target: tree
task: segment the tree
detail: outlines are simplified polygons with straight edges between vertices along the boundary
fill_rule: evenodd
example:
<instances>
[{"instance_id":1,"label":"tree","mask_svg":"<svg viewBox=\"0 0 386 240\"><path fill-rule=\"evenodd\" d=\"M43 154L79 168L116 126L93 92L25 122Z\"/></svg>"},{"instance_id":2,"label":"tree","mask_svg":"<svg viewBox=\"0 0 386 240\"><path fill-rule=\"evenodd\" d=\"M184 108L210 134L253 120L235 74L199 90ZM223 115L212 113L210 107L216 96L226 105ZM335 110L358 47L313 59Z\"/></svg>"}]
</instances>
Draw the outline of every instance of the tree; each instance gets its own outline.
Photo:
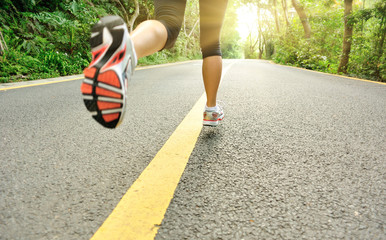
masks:
<instances>
[{"instance_id":1,"label":"tree","mask_svg":"<svg viewBox=\"0 0 386 240\"><path fill-rule=\"evenodd\" d=\"M347 67L349 60L349 56L351 49L351 41L353 34L353 24L351 20L349 19L352 12L352 6L353 0L344 0L344 9L345 7L344 14L344 29L343 44L343 48L340 63L338 69L338 73L347 73Z\"/></svg>"},{"instance_id":2,"label":"tree","mask_svg":"<svg viewBox=\"0 0 386 240\"><path fill-rule=\"evenodd\" d=\"M5 50L9 49L8 48L1 32L0 30L0 55L1 55L3 54Z\"/></svg>"},{"instance_id":3,"label":"tree","mask_svg":"<svg viewBox=\"0 0 386 240\"><path fill-rule=\"evenodd\" d=\"M130 32L132 32L134 28L134 25L135 21L139 15L139 4L138 0L134 0L135 5L135 9L133 14L128 23L129 24Z\"/></svg>"},{"instance_id":4,"label":"tree","mask_svg":"<svg viewBox=\"0 0 386 240\"><path fill-rule=\"evenodd\" d=\"M288 15L288 13L287 0L282 0L282 6L285 19L286 23L286 26L289 27L290 25Z\"/></svg>"},{"instance_id":5,"label":"tree","mask_svg":"<svg viewBox=\"0 0 386 240\"><path fill-rule=\"evenodd\" d=\"M276 29L279 34L280 32L280 26L278 14L277 9L277 0L273 0L272 2L273 14L275 19Z\"/></svg>"},{"instance_id":6,"label":"tree","mask_svg":"<svg viewBox=\"0 0 386 240\"><path fill-rule=\"evenodd\" d=\"M262 27L263 25L263 23L261 15L261 6L260 2L257 3L258 9L257 13L258 27L259 29L258 34L258 38L259 39L255 40L259 42L258 49L259 47L259 59L262 59L265 45L266 41L265 34ZM275 16L277 30L279 33L279 31L277 19Z\"/></svg>"},{"instance_id":7,"label":"tree","mask_svg":"<svg viewBox=\"0 0 386 240\"><path fill-rule=\"evenodd\" d=\"M309 22L305 11L303 7L299 2L298 0L291 0L294 7L296 11L297 12L303 26L305 34L305 38L308 39L311 37L311 27Z\"/></svg>"},{"instance_id":8,"label":"tree","mask_svg":"<svg viewBox=\"0 0 386 240\"><path fill-rule=\"evenodd\" d=\"M384 54L384 45L386 34L386 3L384 2L379 2L375 7L375 15L379 20L379 24L376 32L375 35L376 42L375 47L375 54L376 65L375 76L382 81L382 77L385 82L384 76L382 76L381 69L382 61L382 57ZM383 71L385 71L384 67L383 66Z\"/></svg>"},{"instance_id":9,"label":"tree","mask_svg":"<svg viewBox=\"0 0 386 240\"><path fill-rule=\"evenodd\" d=\"M224 20L223 27L221 33L221 49L223 58L231 58L233 59L242 57L242 49L240 45L240 36L237 30L238 23L236 22L237 16L238 0L229 0L228 5L227 11Z\"/></svg>"},{"instance_id":10,"label":"tree","mask_svg":"<svg viewBox=\"0 0 386 240\"><path fill-rule=\"evenodd\" d=\"M135 7L133 12L131 18L129 18L130 9L132 8L126 4L125 4L124 0L114 0L119 6L122 10L123 17L128 25L130 32L132 32L134 28L134 25L135 21L139 15L139 4L138 0L134 0Z\"/></svg>"}]
</instances>

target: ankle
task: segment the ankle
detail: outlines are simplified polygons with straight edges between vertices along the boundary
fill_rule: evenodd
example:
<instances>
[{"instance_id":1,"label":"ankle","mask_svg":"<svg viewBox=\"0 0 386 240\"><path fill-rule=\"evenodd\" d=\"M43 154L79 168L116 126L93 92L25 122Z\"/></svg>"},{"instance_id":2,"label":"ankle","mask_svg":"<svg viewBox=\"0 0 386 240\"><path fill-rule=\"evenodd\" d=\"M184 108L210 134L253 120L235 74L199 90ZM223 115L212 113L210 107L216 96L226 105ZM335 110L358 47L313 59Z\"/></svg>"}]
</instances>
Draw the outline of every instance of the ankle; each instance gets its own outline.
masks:
<instances>
[{"instance_id":1,"label":"ankle","mask_svg":"<svg viewBox=\"0 0 386 240\"><path fill-rule=\"evenodd\" d=\"M210 107L206 105L205 107L205 111L218 111L219 109L219 107L217 105L215 106Z\"/></svg>"},{"instance_id":2,"label":"ankle","mask_svg":"<svg viewBox=\"0 0 386 240\"><path fill-rule=\"evenodd\" d=\"M216 107L217 106L217 102L215 101L213 102L208 102L206 103L206 107Z\"/></svg>"}]
</instances>

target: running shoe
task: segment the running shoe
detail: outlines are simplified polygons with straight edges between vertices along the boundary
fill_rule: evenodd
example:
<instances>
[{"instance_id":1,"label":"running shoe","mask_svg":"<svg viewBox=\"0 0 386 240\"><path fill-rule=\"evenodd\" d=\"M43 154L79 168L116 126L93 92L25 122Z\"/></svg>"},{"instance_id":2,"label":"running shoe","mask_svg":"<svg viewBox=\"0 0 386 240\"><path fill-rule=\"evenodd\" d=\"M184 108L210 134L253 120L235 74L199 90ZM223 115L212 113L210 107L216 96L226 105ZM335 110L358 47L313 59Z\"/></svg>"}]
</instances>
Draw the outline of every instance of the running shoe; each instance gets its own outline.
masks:
<instances>
[{"instance_id":1,"label":"running shoe","mask_svg":"<svg viewBox=\"0 0 386 240\"><path fill-rule=\"evenodd\" d=\"M218 105L218 110L216 111L205 110L203 114L203 125L206 126L210 126L214 127L218 126L219 122L224 119L224 113L221 107L219 106Z\"/></svg>"},{"instance_id":2,"label":"running shoe","mask_svg":"<svg viewBox=\"0 0 386 240\"><path fill-rule=\"evenodd\" d=\"M94 119L106 128L116 128L122 121L125 113L126 105L126 95L128 82L134 70L135 66L134 52L132 42L129 35L127 27L122 18L118 16L108 16L100 19L92 28L90 42L92 53L92 61L88 67L84 71L84 80L81 86L81 90L86 107L91 113Z\"/></svg>"}]
</instances>

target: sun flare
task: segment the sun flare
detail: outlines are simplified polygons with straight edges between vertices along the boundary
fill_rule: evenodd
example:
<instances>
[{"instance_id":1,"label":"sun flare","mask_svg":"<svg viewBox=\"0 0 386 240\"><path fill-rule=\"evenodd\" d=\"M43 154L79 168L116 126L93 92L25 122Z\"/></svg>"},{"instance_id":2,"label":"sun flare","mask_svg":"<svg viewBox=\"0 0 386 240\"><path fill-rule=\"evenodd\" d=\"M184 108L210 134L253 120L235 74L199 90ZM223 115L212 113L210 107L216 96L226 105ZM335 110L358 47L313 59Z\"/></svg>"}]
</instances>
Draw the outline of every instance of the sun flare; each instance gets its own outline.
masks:
<instances>
[{"instance_id":1,"label":"sun flare","mask_svg":"<svg viewBox=\"0 0 386 240\"><path fill-rule=\"evenodd\" d=\"M256 6L252 4L248 4L241 7L237 9L238 26L237 29L242 40L246 40L250 34L253 37L257 36L258 31L258 27L257 10L258 12L257 6Z\"/></svg>"}]
</instances>

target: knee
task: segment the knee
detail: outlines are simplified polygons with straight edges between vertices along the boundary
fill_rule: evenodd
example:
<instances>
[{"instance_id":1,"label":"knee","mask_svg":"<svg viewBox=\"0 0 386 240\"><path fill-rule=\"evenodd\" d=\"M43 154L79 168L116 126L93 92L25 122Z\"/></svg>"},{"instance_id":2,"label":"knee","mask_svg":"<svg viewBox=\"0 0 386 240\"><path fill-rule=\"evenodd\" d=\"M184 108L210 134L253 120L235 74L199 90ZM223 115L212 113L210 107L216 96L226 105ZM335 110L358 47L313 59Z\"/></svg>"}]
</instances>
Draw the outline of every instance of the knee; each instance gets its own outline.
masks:
<instances>
[{"instance_id":1,"label":"knee","mask_svg":"<svg viewBox=\"0 0 386 240\"><path fill-rule=\"evenodd\" d=\"M211 56L221 56L220 38L221 26L220 24L216 24L212 26L207 24L202 24L200 30L200 44L203 57L204 58Z\"/></svg>"},{"instance_id":2,"label":"knee","mask_svg":"<svg viewBox=\"0 0 386 240\"><path fill-rule=\"evenodd\" d=\"M167 29L162 22L158 21L157 27L154 27L153 30L154 35L155 39L163 39L165 38L165 28L166 30L167 31ZM166 28L159 27L163 25ZM167 35L168 33L166 31L166 33ZM155 20L150 20L153 21ZM157 22L156 20L155 22Z\"/></svg>"},{"instance_id":3,"label":"knee","mask_svg":"<svg viewBox=\"0 0 386 240\"><path fill-rule=\"evenodd\" d=\"M201 44L201 50L203 59L212 56L222 56L221 48L220 43L221 42L215 42L217 43L208 44L210 45Z\"/></svg>"},{"instance_id":4,"label":"knee","mask_svg":"<svg viewBox=\"0 0 386 240\"><path fill-rule=\"evenodd\" d=\"M173 47L175 43L180 32L181 26L181 24L176 24L176 22L167 21L160 19L156 19L160 22L165 26L167 33L167 41L165 45L164 49L169 49Z\"/></svg>"}]
</instances>

